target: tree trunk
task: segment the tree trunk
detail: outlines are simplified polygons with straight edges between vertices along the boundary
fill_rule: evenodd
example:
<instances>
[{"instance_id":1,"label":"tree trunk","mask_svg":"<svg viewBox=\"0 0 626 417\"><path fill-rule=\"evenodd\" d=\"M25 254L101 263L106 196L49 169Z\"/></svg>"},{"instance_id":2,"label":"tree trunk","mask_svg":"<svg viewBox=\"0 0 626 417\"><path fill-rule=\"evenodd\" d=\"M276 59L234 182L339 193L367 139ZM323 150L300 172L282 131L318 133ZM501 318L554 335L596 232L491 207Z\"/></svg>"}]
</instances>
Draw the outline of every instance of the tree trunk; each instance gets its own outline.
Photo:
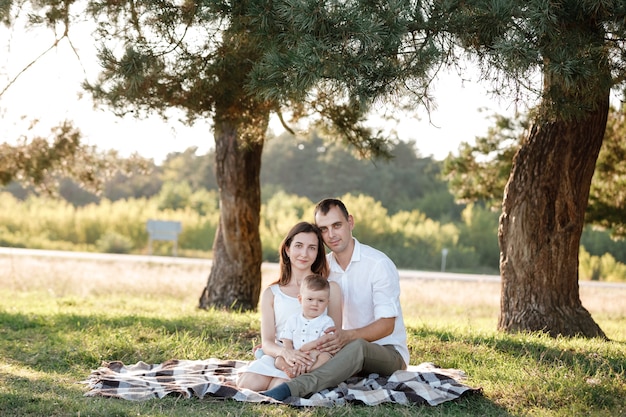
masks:
<instances>
[{"instance_id":1,"label":"tree trunk","mask_svg":"<svg viewBox=\"0 0 626 417\"><path fill-rule=\"evenodd\" d=\"M261 274L262 252L259 229L261 203L260 196L260 176L263 135L267 127L269 112L260 110L260 115L247 121L249 128L242 122L224 119L215 123L216 160L216 173L220 194L220 220L213 246L213 261L207 284L202 293L199 303L200 308L214 307L235 310L256 310L258 303L261 285Z\"/></svg>"},{"instance_id":2,"label":"tree trunk","mask_svg":"<svg viewBox=\"0 0 626 417\"><path fill-rule=\"evenodd\" d=\"M510 178L506 187L498 232L501 254L500 264L502 280L499 329L509 332L528 331L544 331L554 337L558 335L568 336L607 337L580 302L578 282L578 260L580 240L594 167L603 141L609 105L609 89L597 102L597 108L574 120L555 119L551 121L535 122L527 142L523 144L515 158Z\"/></svg>"}]
</instances>

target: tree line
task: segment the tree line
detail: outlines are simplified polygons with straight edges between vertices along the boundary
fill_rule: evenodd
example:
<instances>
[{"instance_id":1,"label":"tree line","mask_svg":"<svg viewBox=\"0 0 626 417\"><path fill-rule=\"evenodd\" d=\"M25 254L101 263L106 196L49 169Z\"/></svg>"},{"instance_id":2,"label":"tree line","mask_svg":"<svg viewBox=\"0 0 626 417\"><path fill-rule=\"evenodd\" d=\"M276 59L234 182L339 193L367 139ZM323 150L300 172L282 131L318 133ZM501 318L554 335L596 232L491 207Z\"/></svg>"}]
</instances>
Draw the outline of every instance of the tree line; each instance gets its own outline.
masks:
<instances>
[{"instance_id":1,"label":"tree line","mask_svg":"<svg viewBox=\"0 0 626 417\"><path fill-rule=\"evenodd\" d=\"M374 161L360 158L339 145L325 142L316 132L302 138L285 133L269 139L264 153L261 172L262 205L260 229L264 261L275 262L281 235L290 224L302 220L311 221L311 208L318 199L330 196L363 196L355 201L353 210L359 215L359 230L355 231L357 237L387 252L401 269L441 270L443 258L442 250L446 250L445 268L449 271L497 274L499 258L497 239L498 213L483 201L459 204L455 200L441 171L454 156L450 155L444 162L421 156L415 142L398 141L390 148L390 160ZM58 191L62 201L53 202L42 197L36 199L34 191L13 183L3 189L25 204L19 209L17 201L5 209L5 213L22 213L31 220L16 224L17 220L4 219L4 230L20 230L22 235L33 234L23 241L3 233L2 244L13 246L80 249L122 253L144 253L148 241L144 222L149 218L171 218L181 221L184 227L178 243L183 256L207 256L212 247L219 219L219 197L213 168L214 156L212 151L200 156L193 147L181 152L170 153L160 165L151 162L150 172L118 174L105 183L101 195L90 192L67 177L62 180ZM587 227L581 241L585 257L583 279L621 280L620 264L626 263L626 242L612 240L609 232ZM168 244L156 242L156 250L168 255ZM56 219L33 221L49 215ZM49 239L41 237L50 234L59 238Z\"/></svg>"},{"instance_id":2,"label":"tree line","mask_svg":"<svg viewBox=\"0 0 626 417\"><path fill-rule=\"evenodd\" d=\"M441 177L442 163L430 157L421 157L415 141L396 141L389 147L389 158L381 160L363 159L336 143L329 142L314 132L307 136L297 136L287 133L269 138L262 159L261 177L262 197L265 201L278 191L302 196L314 201L330 196L336 196L348 193L368 195L381 202L390 213L417 209L433 219L443 221L458 221L464 205L455 203L454 197L448 190L447 180ZM195 147L181 152L170 153L160 165L150 160L147 172L119 172L103 184L101 193L92 192L70 178L63 178L60 182L58 192L61 197L76 206L99 202L102 198L112 201L127 198L150 198L161 192L164 187L177 187L179 193L188 194L202 190L217 191L218 187L215 175L215 150L199 156ZM19 198L24 198L33 188L27 188L14 181L5 188Z\"/></svg>"}]
</instances>

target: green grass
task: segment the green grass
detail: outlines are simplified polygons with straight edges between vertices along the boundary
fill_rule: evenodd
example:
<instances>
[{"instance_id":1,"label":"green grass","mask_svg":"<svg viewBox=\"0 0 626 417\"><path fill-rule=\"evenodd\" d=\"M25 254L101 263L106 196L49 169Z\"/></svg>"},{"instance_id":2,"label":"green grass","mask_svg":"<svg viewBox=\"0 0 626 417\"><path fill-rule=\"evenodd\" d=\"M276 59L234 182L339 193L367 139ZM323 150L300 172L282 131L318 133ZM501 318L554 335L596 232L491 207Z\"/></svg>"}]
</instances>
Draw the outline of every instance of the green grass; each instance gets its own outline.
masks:
<instances>
[{"instance_id":1,"label":"green grass","mask_svg":"<svg viewBox=\"0 0 626 417\"><path fill-rule=\"evenodd\" d=\"M137 403L121 400L85 397L86 387L79 383L104 361L119 360L127 364L139 362L159 363L169 359L251 359L251 348L259 339L259 315L255 313L233 313L197 310L196 305L207 276L206 266L164 266L157 264L121 264L102 262L0 256L0 416L257 416L323 416L327 415L362 416L626 416L626 303L613 301L625 299L626 289L581 290L581 299L612 341L577 339L554 339L541 334L508 335L496 331L499 286L488 283L440 283L432 281L403 281L403 307L407 323L412 364L433 362L443 367L461 369L468 374L467 384L483 389L483 396L472 396L435 407L388 405L372 407L352 405L330 409L306 408L255 404L232 401L168 398ZM264 273L268 280L274 277L274 270Z\"/></svg>"}]
</instances>

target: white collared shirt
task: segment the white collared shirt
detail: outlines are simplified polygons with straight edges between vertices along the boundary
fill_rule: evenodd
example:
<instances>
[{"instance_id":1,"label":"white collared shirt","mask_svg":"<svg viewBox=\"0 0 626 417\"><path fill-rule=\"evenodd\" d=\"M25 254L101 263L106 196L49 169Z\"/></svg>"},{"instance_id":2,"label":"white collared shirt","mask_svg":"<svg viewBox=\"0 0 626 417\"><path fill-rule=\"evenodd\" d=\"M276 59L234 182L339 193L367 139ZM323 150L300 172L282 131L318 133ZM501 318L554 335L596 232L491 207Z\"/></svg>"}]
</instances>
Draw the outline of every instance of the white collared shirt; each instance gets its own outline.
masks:
<instances>
[{"instance_id":1,"label":"white collared shirt","mask_svg":"<svg viewBox=\"0 0 626 417\"><path fill-rule=\"evenodd\" d=\"M373 342L382 345L393 345L409 366L409 353L407 345L407 337L400 304L400 287L398 270L392 261L383 253L369 246L361 244L357 239L353 238L355 243L352 257L345 271L341 267L334 258L332 252L326 255L330 266L330 273L329 280L338 283L342 291L343 307L343 329L348 330L364 327L381 318L395 318L394 333Z\"/></svg>"},{"instance_id":2,"label":"white collared shirt","mask_svg":"<svg viewBox=\"0 0 626 417\"><path fill-rule=\"evenodd\" d=\"M306 343L316 340L322 336L325 330L331 327L334 327L334 320L324 312L323 314L312 319L305 318L303 314L292 316L287 320L285 327L280 336L280 340L285 339L292 340L294 349L299 349Z\"/></svg>"}]
</instances>

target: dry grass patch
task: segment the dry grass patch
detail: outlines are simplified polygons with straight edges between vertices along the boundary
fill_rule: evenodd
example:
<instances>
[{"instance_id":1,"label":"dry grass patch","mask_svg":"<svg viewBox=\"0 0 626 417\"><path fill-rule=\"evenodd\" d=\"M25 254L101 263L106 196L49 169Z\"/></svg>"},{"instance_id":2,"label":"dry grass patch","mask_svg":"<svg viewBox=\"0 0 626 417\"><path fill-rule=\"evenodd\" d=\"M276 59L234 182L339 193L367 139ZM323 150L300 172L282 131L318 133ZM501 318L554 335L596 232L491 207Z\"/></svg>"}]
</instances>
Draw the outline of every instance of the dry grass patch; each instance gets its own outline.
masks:
<instances>
[{"instance_id":1,"label":"dry grass patch","mask_svg":"<svg viewBox=\"0 0 626 417\"><path fill-rule=\"evenodd\" d=\"M131 297L154 298L164 297L175 300L184 309L194 309L206 283L211 264L211 260L123 255L119 256L95 255L85 258L22 255L20 250L11 250L12 254L0 254L0 286L6 290L21 292L45 292L54 297L62 298L75 297L84 299L95 296L124 295ZM401 301L407 325L416 327L455 322L460 326L467 326L482 330L494 330L497 326L500 298L500 283L489 281L448 281L403 277L401 281L402 291ZM602 287L581 285L580 294L583 304L600 323L607 320L626 321L626 287ZM262 264L262 285L266 286L278 277L278 266L274 264Z\"/></svg>"}]
</instances>

